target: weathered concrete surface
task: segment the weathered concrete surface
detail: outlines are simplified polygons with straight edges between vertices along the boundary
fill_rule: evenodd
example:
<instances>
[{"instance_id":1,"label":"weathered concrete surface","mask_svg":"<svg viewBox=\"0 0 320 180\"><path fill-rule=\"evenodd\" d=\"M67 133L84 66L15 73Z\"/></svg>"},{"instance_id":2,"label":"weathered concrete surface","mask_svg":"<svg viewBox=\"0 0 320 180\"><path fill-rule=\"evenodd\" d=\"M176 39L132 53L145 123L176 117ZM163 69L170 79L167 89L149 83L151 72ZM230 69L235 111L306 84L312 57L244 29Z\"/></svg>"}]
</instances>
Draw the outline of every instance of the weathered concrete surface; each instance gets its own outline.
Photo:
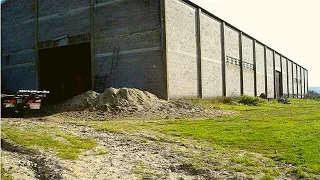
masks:
<instances>
[{"instance_id":1,"label":"weathered concrete surface","mask_svg":"<svg viewBox=\"0 0 320 180\"><path fill-rule=\"evenodd\" d=\"M281 72L281 68L280 55L277 53L275 53L275 70Z\"/></svg>"},{"instance_id":2,"label":"weathered concrete surface","mask_svg":"<svg viewBox=\"0 0 320 180\"><path fill-rule=\"evenodd\" d=\"M293 64L293 94L295 98L297 95L297 72L296 74L297 70L296 72L297 68L296 70L296 64Z\"/></svg>"},{"instance_id":3,"label":"weathered concrete surface","mask_svg":"<svg viewBox=\"0 0 320 180\"><path fill-rule=\"evenodd\" d=\"M288 60L288 71L289 85L289 96L292 97L293 95L293 86L292 71L292 62Z\"/></svg>"},{"instance_id":4,"label":"weathered concrete surface","mask_svg":"<svg viewBox=\"0 0 320 180\"><path fill-rule=\"evenodd\" d=\"M267 52L266 56L267 54L266 58L267 66L267 97L270 98L274 98L274 78L273 61L273 52L269 49L267 47L266 54Z\"/></svg>"},{"instance_id":5,"label":"weathered concrete surface","mask_svg":"<svg viewBox=\"0 0 320 180\"><path fill-rule=\"evenodd\" d=\"M133 87L149 91L162 98L166 98L166 93L164 90L164 75L165 71L164 67L164 63L161 59L161 43L160 14L159 9L160 5L158 0L140 1L117 1L103 0L95 5L94 21L95 37L95 51L96 55L95 70L97 76L110 76L114 48L120 48L120 53L114 87L118 88L125 87Z\"/></svg>"},{"instance_id":6,"label":"weathered concrete surface","mask_svg":"<svg viewBox=\"0 0 320 180\"><path fill-rule=\"evenodd\" d=\"M301 97L301 79L300 72L301 74L300 69L300 67L301 66L297 65L297 89L298 87L297 92L298 97Z\"/></svg>"},{"instance_id":7,"label":"weathered concrete surface","mask_svg":"<svg viewBox=\"0 0 320 180\"><path fill-rule=\"evenodd\" d=\"M261 44L257 43L256 44L256 62L257 80L257 95L260 96L263 92L265 95L265 85L266 87L265 80L265 73L264 56L264 48Z\"/></svg>"},{"instance_id":8,"label":"weathered concrete surface","mask_svg":"<svg viewBox=\"0 0 320 180\"><path fill-rule=\"evenodd\" d=\"M240 90L240 67L241 66L232 64L226 63L226 92L227 96L240 96L241 91ZM240 59L239 54L239 33L227 26L225 28L225 46L226 56L228 56L239 60Z\"/></svg>"},{"instance_id":9,"label":"weathered concrete surface","mask_svg":"<svg viewBox=\"0 0 320 180\"><path fill-rule=\"evenodd\" d=\"M34 48L35 44L35 38L34 1L14 0L16 1L7 1L1 4L2 11L1 12L1 21L2 19L1 28L1 62L2 82L1 84L2 88L6 88L15 91L19 89L25 88L34 89L36 88L36 75L35 52Z\"/></svg>"},{"instance_id":10,"label":"weathered concrete surface","mask_svg":"<svg viewBox=\"0 0 320 180\"><path fill-rule=\"evenodd\" d=\"M254 70L250 68L249 68L244 65L243 68L243 81L244 95L249 95L254 96ZM253 59L253 40L245 36L244 35L242 39L242 43L243 51L242 49L243 57L243 62L248 62L246 63L254 64Z\"/></svg>"},{"instance_id":11,"label":"weathered concrete surface","mask_svg":"<svg viewBox=\"0 0 320 180\"><path fill-rule=\"evenodd\" d=\"M197 61L197 55L196 22L196 8L193 7L181 1L177 0L167 0L166 3L166 13L165 13L167 37L167 57L169 85L169 98L197 97L198 93Z\"/></svg>"},{"instance_id":12,"label":"weathered concrete surface","mask_svg":"<svg viewBox=\"0 0 320 180\"><path fill-rule=\"evenodd\" d=\"M281 60L282 62L282 80L283 92L284 96L287 96L288 94L288 86L287 82L288 84L287 77L288 79L287 75L288 77L287 68L287 59L284 57L283 56Z\"/></svg>"},{"instance_id":13,"label":"weathered concrete surface","mask_svg":"<svg viewBox=\"0 0 320 180\"><path fill-rule=\"evenodd\" d=\"M221 52L221 29L220 22L212 18L205 14L201 14L201 40L202 66L203 70L202 75L202 79L203 97L206 98L222 96L222 85Z\"/></svg>"},{"instance_id":14,"label":"weathered concrete surface","mask_svg":"<svg viewBox=\"0 0 320 180\"><path fill-rule=\"evenodd\" d=\"M73 36L90 33L90 1L86 0L79 0L75 1L65 0L39 0L38 4L39 12L39 41L43 41L52 40L59 38L66 35Z\"/></svg>"}]
</instances>

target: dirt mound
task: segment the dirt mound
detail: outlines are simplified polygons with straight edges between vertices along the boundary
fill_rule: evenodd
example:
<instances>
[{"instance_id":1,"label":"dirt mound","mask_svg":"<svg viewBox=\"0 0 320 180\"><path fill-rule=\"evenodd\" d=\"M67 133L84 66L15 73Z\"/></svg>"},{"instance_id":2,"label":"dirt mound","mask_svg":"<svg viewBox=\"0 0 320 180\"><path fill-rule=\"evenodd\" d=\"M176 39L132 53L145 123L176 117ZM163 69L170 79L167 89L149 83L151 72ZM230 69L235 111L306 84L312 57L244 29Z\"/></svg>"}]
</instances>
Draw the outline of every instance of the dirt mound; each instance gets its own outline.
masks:
<instances>
[{"instance_id":1,"label":"dirt mound","mask_svg":"<svg viewBox=\"0 0 320 180\"><path fill-rule=\"evenodd\" d=\"M116 89L114 88L109 88L104 92L100 94L93 91L89 91L80 95L74 97L66 101L61 105L60 110L63 111L76 111L88 109L93 110L99 110L111 112L117 111L135 111L151 109L157 109L166 103L166 101L160 99L156 96L146 91L142 91L137 89L127 88Z\"/></svg>"},{"instance_id":2,"label":"dirt mound","mask_svg":"<svg viewBox=\"0 0 320 180\"><path fill-rule=\"evenodd\" d=\"M74 97L66 101L61 105L60 110L63 111L77 111L86 109L94 107L96 100L99 95L99 93L93 91L89 91Z\"/></svg>"},{"instance_id":3,"label":"dirt mound","mask_svg":"<svg viewBox=\"0 0 320 180\"><path fill-rule=\"evenodd\" d=\"M120 89L110 88L100 94L93 91L89 91L80 95L74 97L64 102L60 107L60 112L69 117L77 119L98 120L102 120L120 118L143 118L145 119L162 118L170 119L175 118L193 118L221 116L233 113L217 109L205 109L189 102L186 100L179 100L170 102L160 99L156 96L148 92L130 88L122 88Z\"/></svg>"}]
</instances>

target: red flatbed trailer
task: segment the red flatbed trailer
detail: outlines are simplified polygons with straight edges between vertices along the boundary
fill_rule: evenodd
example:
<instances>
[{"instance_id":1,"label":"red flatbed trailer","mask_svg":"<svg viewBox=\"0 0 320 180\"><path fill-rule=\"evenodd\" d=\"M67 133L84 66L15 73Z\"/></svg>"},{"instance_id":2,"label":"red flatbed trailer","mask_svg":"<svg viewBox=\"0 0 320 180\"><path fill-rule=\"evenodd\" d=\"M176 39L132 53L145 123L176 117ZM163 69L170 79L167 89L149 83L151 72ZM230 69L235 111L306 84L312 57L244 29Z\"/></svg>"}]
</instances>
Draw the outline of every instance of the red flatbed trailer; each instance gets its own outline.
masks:
<instances>
[{"instance_id":1,"label":"red flatbed trailer","mask_svg":"<svg viewBox=\"0 0 320 180\"><path fill-rule=\"evenodd\" d=\"M24 112L26 109L37 110L41 109L41 103L43 98L47 97L47 95L51 93L49 91L25 90L20 90L14 94L1 94L1 116L5 115L9 115L13 114L19 116L23 116Z\"/></svg>"}]
</instances>

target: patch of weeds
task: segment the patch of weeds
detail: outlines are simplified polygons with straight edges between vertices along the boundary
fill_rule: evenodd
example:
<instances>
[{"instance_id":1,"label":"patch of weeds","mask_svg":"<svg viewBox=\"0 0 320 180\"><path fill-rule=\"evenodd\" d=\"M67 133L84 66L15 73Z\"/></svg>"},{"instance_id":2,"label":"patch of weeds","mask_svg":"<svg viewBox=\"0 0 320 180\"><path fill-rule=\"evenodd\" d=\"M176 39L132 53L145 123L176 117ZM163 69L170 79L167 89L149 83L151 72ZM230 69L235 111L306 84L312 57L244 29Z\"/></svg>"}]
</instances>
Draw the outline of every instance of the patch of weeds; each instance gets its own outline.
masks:
<instances>
[{"instance_id":1,"label":"patch of weeds","mask_svg":"<svg viewBox=\"0 0 320 180\"><path fill-rule=\"evenodd\" d=\"M9 171L4 168L2 162L1 165L1 180L13 180L13 178L10 172L11 171Z\"/></svg>"},{"instance_id":2,"label":"patch of weeds","mask_svg":"<svg viewBox=\"0 0 320 180\"><path fill-rule=\"evenodd\" d=\"M247 96L241 96L239 100L238 101L240 104L252 106L258 106L266 103L266 101L259 97Z\"/></svg>"},{"instance_id":3,"label":"patch of weeds","mask_svg":"<svg viewBox=\"0 0 320 180\"><path fill-rule=\"evenodd\" d=\"M18 144L19 144L28 148L36 149L38 147L42 148L46 150L54 150L61 159L67 159L74 160L79 158L79 154L86 150L89 150L96 146L96 142L94 140L88 139L81 137L73 136L66 134L58 134L58 132L53 133L48 133L40 131L37 131L38 127L35 129L31 129L31 128L23 130L16 127L3 127L3 125L1 129L4 136ZM67 142L56 140L56 137L60 137L64 138Z\"/></svg>"},{"instance_id":4,"label":"patch of weeds","mask_svg":"<svg viewBox=\"0 0 320 180\"><path fill-rule=\"evenodd\" d=\"M295 167L291 169L290 168L289 174L296 176L300 178L310 178L310 176L308 172L309 170L307 168L303 167Z\"/></svg>"},{"instance_id":5,"label":"patch of weeds","mask_svg":"<svg viewBox=\"0 0 320 180\"><path fill-rule=\"evenodd\" d=\"M267 174L263 176L262 175L261 180L275 180L275 178L271 175Z\"/></svg>"},{"instance_id":6,"label":"patch of weeds","mask_svg":"<svg viewBox=\"0 0 320 180\"><path fill-rule=\"evenodd\" d=\"M148 169L146 164L141 160L138 160L133 162L134 164L134 168L132 170L133 173L138 175L142 178L140 179L152 179L154 175L152 171L149 169Z\"/></svg>"},{"instance_id":7,"label":"patch of weeds","mask_svg":"<svg viewBox=\"0 0 320 180\"><path fill-rule=\"evenodd\" d=\"M96 155L99 156L105 155L108 154L108 153L109 152L104 149L100 147L99 146L96 150Z\"/></svg>"}]
</instances>

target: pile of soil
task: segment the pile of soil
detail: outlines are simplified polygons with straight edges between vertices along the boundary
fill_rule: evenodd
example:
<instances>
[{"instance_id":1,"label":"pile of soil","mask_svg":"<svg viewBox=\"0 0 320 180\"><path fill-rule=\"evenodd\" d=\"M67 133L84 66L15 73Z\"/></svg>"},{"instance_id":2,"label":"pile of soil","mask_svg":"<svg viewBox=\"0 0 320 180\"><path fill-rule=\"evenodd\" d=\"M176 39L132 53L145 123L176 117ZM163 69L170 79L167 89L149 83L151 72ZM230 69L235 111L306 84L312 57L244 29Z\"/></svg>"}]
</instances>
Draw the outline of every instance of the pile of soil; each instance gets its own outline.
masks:
<instances>
[{"instance_id":1,"label":"pile of soil","mask_svg":"<svg viewBox=\"0 0 320 180\"><path fill-rule=\"evenodd\" d=\"M66 101L61 105L60 110L64 112L65 111L77 111L89 109L90 110L98 110L110 112L118 112L129 111L129 112L145 110L156 109L166 104L167 102L158 98L157 96L146 91L142 91L137 89L127 88L116 89L114 88L109 88L104 92L100 94L93 91L89 91L82 94L74 97Z\"/></svg>"},{"instance_id":2,"label":"pile of soil","mask_svg":"<svg viewBox=\"0 0 320 180\"><path fill-rule=\"evenodd\" d=\"M122 88L120 89L110 88L101 94L93 91L89 91L65 101L59 108L61 112L76 118L86 117L90 116L94 119L116 118L129 117L135 117L152 118L156 117L163 118L171 118L194 117L203 117L222 116L226 114L231 114L228 112L216 109L204 109L185 100L181 100L170 102L160 99L155 95L151 93L132 88ZM79 112L77 113L69 114L72 112Z\"/></svg>"}]
</instances>

